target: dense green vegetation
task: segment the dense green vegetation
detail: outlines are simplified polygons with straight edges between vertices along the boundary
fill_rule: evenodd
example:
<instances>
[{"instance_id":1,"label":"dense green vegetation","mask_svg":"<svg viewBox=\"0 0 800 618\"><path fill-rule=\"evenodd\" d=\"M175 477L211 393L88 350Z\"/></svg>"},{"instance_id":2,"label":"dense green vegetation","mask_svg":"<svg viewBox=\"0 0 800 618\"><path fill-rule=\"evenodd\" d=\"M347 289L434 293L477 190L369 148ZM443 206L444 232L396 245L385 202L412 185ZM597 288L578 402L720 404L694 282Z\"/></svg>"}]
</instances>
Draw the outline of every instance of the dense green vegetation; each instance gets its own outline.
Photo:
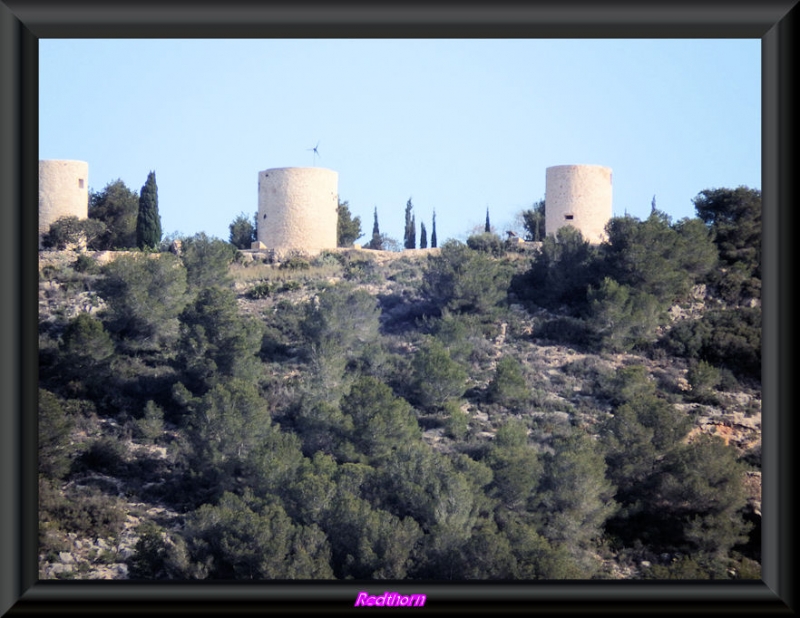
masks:
<instances>
[{"instance_id":1,"label":"dense green vegetation","mask_svg":"<svg viewBox=\"0 0 800 618\"><path fill-rule=\"evenodd\" d=\"M732 391L760 392L760 318L757 255L747 250L754 237L756 192L743 188L702 192L697 201L700 218L674 222L656 210L643 222L628 216L610 221L607 242L592 247L571 227L521 250L487 231L463 243L450 240L428 255L409 251L382 263L369 251L325 252L313 258L291 257L278 264L246 259L235 249L254 237L248 218L241 214L231 226L231 243L199 234L182 240L180 254L129 251L100 266L87 254L40 271L44 309L40 314L40 552L47 560L66 550L65 534L120 535L128 502L160 505L177 514L172 520L143 516L128 572L133 578L244 579L411 578L450 579L547 579L616 577L626 565L648 564L630 577L757 578L757 554L751 550L744 473L760 464L757 453L741 453L717 437L690 435L699 405L714 405ZM107 204L130 202L122 187L110 184L96 203L106 209L104 247L131 243L130 219ZM350 244L361 234L344 201L340 206L340 244ZM532 237L538 237L544 214L538 206L527 219ZM550 348L573 358L554 367L543 364ZM656 361L668 368L657 374L651 368ZM702 295L704 310L690 311ZM380 238L376 210L373 240Z\"/></svg>"}]
</instances>

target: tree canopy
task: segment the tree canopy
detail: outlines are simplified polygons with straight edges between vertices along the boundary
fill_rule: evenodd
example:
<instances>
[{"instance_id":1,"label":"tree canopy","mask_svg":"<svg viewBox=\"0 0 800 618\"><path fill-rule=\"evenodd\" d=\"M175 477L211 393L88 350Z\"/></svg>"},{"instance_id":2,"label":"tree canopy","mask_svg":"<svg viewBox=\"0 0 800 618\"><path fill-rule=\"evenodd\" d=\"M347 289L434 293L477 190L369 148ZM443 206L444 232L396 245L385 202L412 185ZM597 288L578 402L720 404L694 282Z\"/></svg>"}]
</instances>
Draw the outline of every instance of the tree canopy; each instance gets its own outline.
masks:
<instances>
[{"instance_id":1,"label":"tree canopy","mask_svg":"<svg viewBox=\"0 0 800 618\"><path fill-rule=\"evenodd\" d=\"M522 211L523 226L526 232L525 241L540 241L544 240L546 234L545 225L545 201L543 199L534 203L532 208Z\"/></svg>"},{"instance_id":2,"label":"tree canopy","mask_svg":"<svg viewBox=\"0 0 800 618\"><path fill-rule=\"evenodd\" d=\"M477 251L458 241L450 240L441 247L439 255L430 255L423 275L422 294L439 308L468 313L489 314L500 303L506 299L511 274L503 265L483 252Z\"/></svg>"},{"instance_id":3,"label":"tree canopy","mask_svg":"<svg viewBox=\"0 0 800 618\"><path fill-rule=\"evenodd\" d=\"M710 227L714 234L714 241L719 248L720 259L730 266L741 261L754 270L760 269L761 257L761 217L762 207L760 190L741 186L735 189L708 189L700 192L693 200L699 218Z\"/></svg>"},{"instance_id":4,"label":"tree canopy","mask_svg":"<svg viewBox=\"0 0 800 618\"><path fill-rule=\"evenodd\" d=\"M118 179L107 184L101 192L90 192L88 214L90 218L105 223L106 231L95 244L95 248L108 250L133 248L137 246L137 221L139 206L139 195L134 191L128 188L122 180Z\"/></svg>"},{"instance_id":5,"label":"tree canopy","mask_svg":"<svg viewBox=\"0 0 800 618\"><path fill-rule=\"evenodd\" d=\"M709 226L715 243L719 250L719 257L726 270L714 274L711 281L726 300L734 302L747 298L760 298L761 282L761 248L762 244L761 203L761 191L741 186L735 189L710 189L700 192L694 201L699 218Z\"/></svg>"},{"instance_id":6,"label":"tree canopy","mask_svg":"<svg viewBox=\"0 0 800 618\"><path fill-rule=\"evenodd\" d=\"M103 222L93 219L83 219L73 216L62 217L52 223L48 232L42 236L42 246L49 249L62 250L69 248L90 248L95 249L102 245L102 239L108 230Z\"/></svg>"},{"instance_id":7,"label":"tree canopy","mask_svg":"<svg viewBox=\"0 0 800 618\"><path fill-rule=\"evenodd\" d=\"M229 224L229 242L239 249L250 249L252 243L256 241L256 230L254 221L257 221L257 212L252 221L243 211Z\"/></svg>"},{"instance_id":8,"label":"tree canopy","mask_svg":"<svg viewBox=\"0 0 800 618\"><path fill-rule=\"evenodd\" d=\"M340 200L337 211L338 215L337 226L337 246L342 247L350 247L356 240L362 236L361 223L360 216L352 217L349 207L349 202Z\"/></svg>"},{"instance_id":9,"label":"tree canopy","mask_svg":"<svg viewBox=\"0 0 800 618\"><path fill-rule=\"evenodd\" d=\"M178 334L178 317L188 302L186 294L187 287L186 270L178 258L170 253L153 256L134 254L120 256L102 268L106 277L100 282L99 291L108 304L108 317L111 330L127 337L153 344L162 341L174 341Z\"/></svg>"}]
</instances>

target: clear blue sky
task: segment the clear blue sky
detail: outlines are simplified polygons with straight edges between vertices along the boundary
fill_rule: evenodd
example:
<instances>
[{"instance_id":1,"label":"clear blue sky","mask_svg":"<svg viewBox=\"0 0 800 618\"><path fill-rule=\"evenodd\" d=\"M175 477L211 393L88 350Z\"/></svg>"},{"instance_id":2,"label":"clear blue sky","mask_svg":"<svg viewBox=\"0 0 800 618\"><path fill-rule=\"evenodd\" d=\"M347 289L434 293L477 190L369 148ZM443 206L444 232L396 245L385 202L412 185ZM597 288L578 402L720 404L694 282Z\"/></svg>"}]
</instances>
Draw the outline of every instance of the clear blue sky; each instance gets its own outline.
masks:
<instances>
[{"instance_id":1,"label":"clear blue sky","mask_svg":"<svg viewBox=\"0 0 800 618\"><path fill-rule=\"evenodd\" d=\"M478 40L153 40L43 39L40 44L40 159L77 159L89 162L89 187L97 192L118 178L138 192L152 169L156 172L163 233L204 233L228 240L230 222L242 211L250 217L257 209L257 173L268 168L317 165L339 172L339 195L362 220L363 243L370 238L375 206L382 232L402 241L405 203L411 197L417 222L425 221L430 235L432 211L436 210L439 244L449 238L464 240L476 227L483 227L487 206L493 226L502 234L514 224L515 215L545 196L545 168L565 164L598 164L613 168L613 214L646 218L654 195L659 209L678 219L695 215L692 199L703 189L744 185L761 189L761 56L759 39L605 40L486 39ZM309 150L318 144L319 157Z\"/></svg>"}]
</instances>

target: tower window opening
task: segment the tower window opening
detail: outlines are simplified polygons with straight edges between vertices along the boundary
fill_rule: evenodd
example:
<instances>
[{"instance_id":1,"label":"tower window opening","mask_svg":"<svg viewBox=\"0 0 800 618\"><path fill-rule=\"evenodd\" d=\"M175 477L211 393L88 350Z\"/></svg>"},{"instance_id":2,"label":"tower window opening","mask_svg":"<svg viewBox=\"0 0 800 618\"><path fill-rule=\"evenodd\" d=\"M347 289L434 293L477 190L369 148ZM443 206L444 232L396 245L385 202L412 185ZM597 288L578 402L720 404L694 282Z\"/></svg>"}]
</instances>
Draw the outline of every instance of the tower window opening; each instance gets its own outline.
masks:
<instances>
[{"instance_id":1,"label":"tower window opening","mask_svg":"<svg viewBox=\"0 0 800 618\"><path fill-rule=\"evenodd\" d=\"M79 178L78 181L78 185L80 189L84 188L84 180L83 178Z\"/></svg>"},{"instance_id":2,"label":"tower window opening","mask_svg":"<svg viewBox=\"0 0 800 618\"><path fill-rule=\"evenodd\" d=\"M574 215L570 214L566 214L565 217L566 220L572 220L574 219Z\"/></svg>"}]
</instances>

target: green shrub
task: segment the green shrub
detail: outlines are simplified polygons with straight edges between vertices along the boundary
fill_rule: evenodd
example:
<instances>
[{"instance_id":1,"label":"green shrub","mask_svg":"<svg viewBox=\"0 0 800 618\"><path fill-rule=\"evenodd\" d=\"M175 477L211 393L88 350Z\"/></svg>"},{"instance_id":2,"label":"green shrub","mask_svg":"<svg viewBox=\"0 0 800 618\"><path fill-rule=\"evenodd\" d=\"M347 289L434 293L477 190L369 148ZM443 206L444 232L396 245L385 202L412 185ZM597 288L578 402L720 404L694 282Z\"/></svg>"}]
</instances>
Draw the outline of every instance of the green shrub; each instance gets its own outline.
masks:
<instances>
[{"instance_id":1,"label":"green shrub","mask_svg":"<svg viewBox=\"0 0 800 618\"><path fill-rule=\"evenodd\" d=\"M333 576L330 565L331 549L325 534L314 524L303 526L295 524L280 505L272 503L254 504L231 493L225 493L216 505L205 504L188 516L184 534L192 561L208 566L203 574L215 579L249 579L253 580L280 579L327 579Z\"/></svg>"},{"instance_id":2,"label":"green shrub","mask_svg":"<svg viewBox=\"0 0 800 618\"><path fill-rule=\"evenodd\" d=\"M721 380L721 374L718 368L702 360L692 364L687 373L687 379L692 389L692 398L696 401L701 403L705 402L710 403L717 401L713 394L714 390L719 384Z\"/></svg>"},{"instance_id":3,"label":"green shrub","mask_svg":"<svg viewBox=\"0 0 800 618\"><path fill-rule=\"evenodd\" d=\"M290 280L282 283L279 289L280 292L284 292L295 291L301 288L302 284L298 281L294 280Z\"/></svg>"},{"instance_id":4,"label":"green shrub","mask_svg":"<svg viewBox=\"0 0 800 618\"><path fill-rule=\"evenodd\" d=\"M707 312L700 320L684 320L674 326L660 342L669 353L689 359L700 359L720 368L727 368L739 378L744 377L760 381L761 373L761 308L739 308Z\"/></svg>"},{"instance_id":5,"label":"green shrub","mask_svg":"<svg viewBox=\"0 0 800 618\"><path fill-rule=\"evenodd\" d=\"M74 216L60 218L50 226L49 231L42 236L42 246L48 249L65 250L69 245L90 246L106 232L106 226L103 222L93 219L80 219Z\"/></svg>"},{"instance_id":6,"label":"green shrub","mask_svg":"<svg viewBox=\"0 0 800 618\"><path fill-rule=\"evenodd\" d=\"M62 373L65 377L90 382L98 380L105 380L105 369L113 356L115 350L113 342L100 320L86 313L80 313L77 317L69 322L64 331L60 348L63 366Z\"/></svg>"},{"instance_id":7,"label":"green shrub","mask_svg":"<svg viewBox=\"0 0 800 618\"><path fill-rule=\"evenodd\" d=\"M171 342L178 334L178 316L187 304L187 272L180 259L171 254L149 255L139 253L120 256L103 267L105 278L101 279L98 291L108 304L109 329L126 337L153 344L160 342Z\"/></svg>"},{"instance_id":8,"label":"green shrub","mask_svg":"<svg viewBox=\"0 0 800 618\"><path fill-rule=\"evenodd\" d=\"M455 440L463 440L467 435L469 431L469 415L465 412L461 410L460 403L454 399L444 404L444 410L447 417L445 424L446 435Z\"/></svg>"},{"instance_id":9,"label":"green shrub","mask_svg":"<svg viewBox=\"0 0 800 618\"><path fill-rule=\"evenodd\" d=\"M229 268L238 254L235 246L218 238L208 237L205 233L201 232L193 236L182 240L180 258L186 269L186 279L189 289L198 290L213 286L227 286L230 282Z\"/></svg>"},{"instance_id":10,"label":"green shrub","mask_svg":"<svg viewBox=\"0 0 800 618\"><path fill-rule=\"evenodd\" d=\"M735 574L734 579L753 579L762 580L762 572L761 565L756 561L745 557L743 557L734 563L733 570Z\"/></svg>"},{"instance_id":11,"label":"green shrub","mask_svg":"<svg viewBox=\"0 0 800 618\"><path fill-rule=\"evenodd\" d=\"M358 256L349 258L344 265L344 278L349 281L355 281L363 283L375 283L381 280L377 263L373 260L365 257Z\"/></svg>"},{"instance_id":12,"label":"green shrub","mask_svg":"<svg viewBox=\"0 0 800 618\"><path fill-rule=\"evenodd\" d=\"M134 436L146 443L152 443L162 436L164 429L164 413L162 409L152 401L148 401L145 407L143 417L134 421Z\"/></svg>"},{"instance_id":13,"label":"green shrub","mask_svg":"<svg viewBox=\"0 0 800 618\"><path fill-rule=\"evenodd\" d=\"M584 345L592 340L593 332L589 325L582 319L568 316L564 316L542 322L534 331L534 336L552 341L577 345Z\"/></svg>"},{"instance_id":14,"label":"green shrub","mask_svg":"<svg viewBox=\"0 0 800 618\"><path fill-rule=\"evenodd\" d=\"M94 441L88 449L81 454L76 463L79 470L82 469L113 475L119 474L125 470L125 446L117 439L109 437L103 437Z\"/></svg>"},{"instance_id":15,"label":"green shrub","mask_svg":"<svg viewBox=\"0 0 800 618\"><path fill-rule=\"evenodd\" d=\"M655 341L657 330L663 319L663 308L654 296L626 285L622 285L610 278L605 278L597 289L590 287L587 294L591 315L588 321L594 333L594 339L601 349L616 352L626 351Z\"/></svg>"},{"instance_id":16,"label":"green shrub","mask_svg":"<svg viewBox=\"0 0 800 618\"><path fill-rule=\"evenodd\" d=\"M100 267L94 259L85 254L80 254L73 265L74 270L81 273L90 274L99 274L100 270Z\"/></svg>"},{"instance_id":17,"label":"green shrub","mask_svg":"<svg viewBox=\"0 0 800 618\"><path fill-rule=\"evenodd\" d=\"M568 375L595 383L599 380L601 376L605 375L605 371L600 365L596 357L588 356L569 362L562 366L562 371Z\"/></svg>"},{"instance_id":18,"label":"green shrub","mask_svg":"<svg viewBox=\"0 0 800 618\"><path fill-rule=\"evenodd\" d=\"M694 558L689 556L683 556L668 565L653 565L643 569L643 579L666 579L689 580L704 580L713 579L713 572Z\"/></svg>"},{"instance_id":19,"label":"green shrub","mask_svg":"<svg viewBox=\"0 0 800 618\"><path fill-rule=\"evenodd\" d=\"M424 271L421 292L424 298L441 310L447 309L455 312L479 314L492 317L497 307L506 300L511 276L508 266L484 253L470 249L467 245L450 239L440 249L439 254L430 254Z\"/></svg>"},{"instance_id":20,"label":"green shrub","mask_svg":"<svg viewBox=\"0 0 800 618\"><path fill-rule=\"evenodd\" d=\"M424 407L433 408L443 405L448 399L460 397L464 394L466 387L467 373L462 366L452 359L446 348L436 339L430 337L425 339L414 357L412 363L414 378L414 390L419 404Z\"/></svg>"},{"instance_id":21,"label":"green shrub","mask_svg":"<svg viewBox=\"0 0 800 618\"><path fill-rule=\"evenodd\" d=\"M82 536L89 536L93 538L115 536L121 532L126 518L126 513L119 499L105 494L95 488L74 486L62 496L53 485L39 482L39 507L40 539L49 530L59 530L66 533L73 532Z\"/></svg>"},{"instance_id":22,"label":"green shrub","mask_svg":"<svg viewBox=\"0 0 800 618\"><path fill-rule=\"evenodd\" d=\"M268 298L274 292L275 286L268 282L261 282L246 292L246 297L253 300L258 300Z\"/></svg>"},{"instance_id":23,"label":"green shrub","mask_svg":"<svg viewBox=\"0 0 800 618\"><path fill-rule=\"evenodd\" d=\"M490 401L508 407L516 407L530 400L530 392L520 365L518 361L510 357L504 357L497 362L495 374L488 386L488 394Z\"/></svg>"},{"instance_id":24,"label":"green shrub","mask_svg":"<svg viewBox=\"0 0 800 618\"><path fill-rule=\"evenodd\" d=\"M555 310L567 306L573 315L578 315L586 305L586 294L588 286L596 281L597 249L584 240L580 232L570 225L559 229L555 235L548 235L543 241L540 249L535 255L527 272L515 276L512 285L513 290L519 298L530 301L540 306Z\"/></svg>"},{"instance_id":25,"label":"green shrub","mask_svg":"<svg viewBox=\"0 0 800 618\"><path fill-rule=\"evenodd\" d=\"M504 244L498 235L493 233L485 232L485 233L473 235L468 238L466 242L468 247L473 250L489 254L495 257L499 257L505 254L505 248Z\"/></svg>"},{"instance_id":26,"label":"green shrub","mask_svg":"<svg viewBox=\"0 0 800 618\"><path fill-rule=\"evenodd\" d=\"M311 266L308 261L304 259L299 257L293 256L287 260L282 262L279 267L280 270L309 270Z\"/></svg>"},{"instance_id":27,"label":"green shrub","mask_svg":"<svg viewBox=\"0 0 800 618\"><path fill-rule=\"evenodd\" d=\"M344 255L327 251L323 251L312 260L311 264L315 267L338 267L343 265L345 261Z\"/></svg>"},{"instance_id":28,"label":"green shrub","mask_svg":"<svg viewBox=\"0 0 800 618\"><path fill-rule=\"evenodd\" d=\"M202 565L191 563L185 541L179 536L170 534L152 521L145 521L136 528L139 538L134 548L135 552L128 560L131 579L197 579L205 577L208 571Z\"/></svg>"},{"instance_id":29,"label":"green shrub","mask_svg":"<svg viewBox=\"0 0 800 618\"><path fill-rule=\"evenodd\" d=\"M40 388L38 400L39 454L39 472L46 477L56 479L61 478L68 472L70 463L70 456L72 449L69 438L74 422L71 414L66 411L57 397L48 391Z\"/></svg>"}]
</instances>

